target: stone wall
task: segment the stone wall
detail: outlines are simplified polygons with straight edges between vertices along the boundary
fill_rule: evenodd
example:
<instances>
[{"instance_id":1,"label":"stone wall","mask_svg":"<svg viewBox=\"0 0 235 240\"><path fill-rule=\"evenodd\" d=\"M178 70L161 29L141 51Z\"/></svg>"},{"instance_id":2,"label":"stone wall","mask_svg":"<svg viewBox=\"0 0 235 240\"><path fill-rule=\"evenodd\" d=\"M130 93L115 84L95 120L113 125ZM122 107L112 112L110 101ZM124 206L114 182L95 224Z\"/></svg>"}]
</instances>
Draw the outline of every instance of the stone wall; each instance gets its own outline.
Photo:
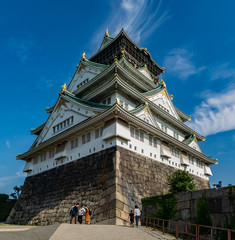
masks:
<instances>
[{"instance_id":1,"label":"stone wall","mask_svg":"<svg viewBox=\"0 0 235 240\"><path fill-rule=\"evenodd\" d=\"M115 224L122 225L127 223L130 209L134 208L137 203L141 208L141 198L151 196L168 192L167 177L176 169L172 167L143 156L120 147L113 147L108 149L68 163L42 173L26 178L21 196L7 220L8 223L25 224L36 224L45 225L52 224L56 222L69 222L70 218L69 213L69 209L74 202L86 203L93 211L92 223ZM196 178L197 188L209 188L209 182L200 178Z\"/></svg>"},{"instance_id":2,"label":"stone wall","mask_svg":"<svg viewBox=\"0 0 235 240\"><path fill-rule=\"evenodd\" d=\"M125 224L125 222L128 217L130 209L134 209L136 204L142 208L141 203L141 198L153 196L166 193L169 191L169 187L167 184L167 179L169 175L173 173L176 169L172 167L162 163L133 152L127 150L122 148L118 147L116 157L117 157L116 180L116 185L117 193L116 191L117 207L117 214L120 218L119 224ZM194 176L194 180L197 189L205 189L210 187L209 182L210 181Z\"/></svg>"},{"instance_id":3,"label":"stone wall","mask_svg":"<svg viewBox=\"0 0 235 240\"><path fill-rule=\"evenodd\" d=\"M186 222L193 222L196 216L196 212L198 200L205 196L209 204L213 225L214 226L224 226L225 221L230 219L231 215L235 215L235 202L231 201L231 199L235 199L235 187L228 188L228 187L224 188L226 187L218 189L207 189L188 192L182 193L177 193L176 196L178 200L177 211L176 215L175 220L180 220ZM150 216L156 213L157 209L156 206L149 205L145 206L144 204L143 209L143 216Z\"/></svg>"},{"instance_id":4,"label":"stone wall","mask_svg":"<svg viewBox=\"0 0 235 240\"><path fill-rule=\"evenodd\" d=\"M69 222L70 220L69 210L73 203L80 202L86 203L92 210L94 214L93 222L101 222L115 224L115 173L114 169L115 155L115 148L111 148L81 159L57 167L57 168L26 178L21 196L7 220L8 223L24 224L47 225L57 222Z\"/></svg>"}]
</instances>

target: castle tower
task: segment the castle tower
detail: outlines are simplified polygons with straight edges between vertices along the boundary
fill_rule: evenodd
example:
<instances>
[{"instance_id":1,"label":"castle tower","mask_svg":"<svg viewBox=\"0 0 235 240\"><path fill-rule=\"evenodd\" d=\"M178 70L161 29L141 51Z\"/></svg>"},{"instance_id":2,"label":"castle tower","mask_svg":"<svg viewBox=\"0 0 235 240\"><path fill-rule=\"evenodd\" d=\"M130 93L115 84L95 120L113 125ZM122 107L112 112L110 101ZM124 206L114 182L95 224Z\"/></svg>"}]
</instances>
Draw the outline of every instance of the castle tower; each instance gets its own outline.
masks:
<instances>
[{"instance_id":1,"label":"castle tower","mask_svg":"<svg viewBox=\"0 0 235 240\"><path fill-rule=\"evenodd\" d=\"M57 222L69 222L69 209L73 202L87 203L93 213L92 222L110 224L125 224L129 212L136 204L141 205L141 198L167 192L169 188L167 184L167 177L174 171L179 169L188 171L193 177L198 189L209 188L210 165L218 162L203 154L198 142L206 139L186 125L191 118L174 105L167 89L166 83L159 79L159 75L164 73L164 69L155 62L148 51L134 43L123 30L114 38L110 37L107 29L99 51L89 59L83 54L81 60L69 85L63 85L55 106L45 109L49 115L47 121L30 132L38 136L29 150L16 158L26 161L24 169L27 175L21 196L11 213L7 221L12 223L45 225Z\"/></svg>"}]
</instances>

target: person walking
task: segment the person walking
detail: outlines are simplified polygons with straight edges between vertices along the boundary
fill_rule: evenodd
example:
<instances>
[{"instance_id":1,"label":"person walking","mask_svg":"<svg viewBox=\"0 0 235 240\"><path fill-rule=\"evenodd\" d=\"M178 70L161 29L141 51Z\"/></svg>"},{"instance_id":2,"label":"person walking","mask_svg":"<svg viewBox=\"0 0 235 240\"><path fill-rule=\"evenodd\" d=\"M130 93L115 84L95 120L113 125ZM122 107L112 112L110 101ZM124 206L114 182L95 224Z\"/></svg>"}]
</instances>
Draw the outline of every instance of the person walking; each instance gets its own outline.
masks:
<instances>
[{"instance_id":1,"label":"person walking","mask_svg":"<svg viewBox=\"0 0 235 240\"><path fill-rule=\"evenodd\" d=\"M131 210L129 216L130 223L130 227L134 227L134 218L135 216L132 209Z\"/></svg>"},{"instance_id":2,"label":"person walking","mask_svg":"<svg viewBox=\"0 0 235 240\"><path fill-rule=\"evenodd\" d=\"M88 224L90 224L90 216L89 209L85 203L85 212L86 210L85 215L86 217L85 222Z\"/></svg>"},{"instance_id":3,"label":"person walking","mask_svg":"<svg viewBox=\"0 0 235 240\"><path fill-rule=\"evenodd\" d=\"M79 204L74 203L74 205L71 210L72 210L71 213L71 218L70 223L71 225L74 217L75 219L75 225L76 223L76 219L78 211L78 209L77 204L79 207Z\"/></svg>"},{"instance_id":4,"label":"person walking","mask_svg":"<svg viewBox=\"0 0 235 240\"><path fill-rule=\"evenodd\" d=\"M141 213L138 206L136 204L135 208L134 213L136 221L136 227L138 227L139 221L141 214Z\"/></svg>"}]
</instances>

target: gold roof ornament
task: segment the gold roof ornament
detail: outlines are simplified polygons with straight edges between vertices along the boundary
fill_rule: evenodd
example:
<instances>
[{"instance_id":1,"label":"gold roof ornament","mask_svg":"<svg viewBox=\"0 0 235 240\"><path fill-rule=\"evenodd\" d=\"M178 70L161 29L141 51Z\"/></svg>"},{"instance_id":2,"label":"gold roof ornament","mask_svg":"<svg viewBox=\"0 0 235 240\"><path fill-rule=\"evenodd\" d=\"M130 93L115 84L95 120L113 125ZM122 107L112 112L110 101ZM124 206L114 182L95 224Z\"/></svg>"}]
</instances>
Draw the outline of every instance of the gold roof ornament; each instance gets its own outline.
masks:
<instances>
[{"instance_id":1,"label":"gold roof ornament","mask_svg":"<svg viewBox=\"0 0 235 240\"><path fill-rule=\"evenodd\" d=\"M160 83L162 84L165 89L166 87L166 85L163 79L161 79Z\"/></svg>"},{"instance_id":2,"label":"gold roof ornament","mask_svg":"<svg viewBox=\"0 0 235 240\"><path fill-rule=\"evenodd\" d=\"M145 105L149 106L148 105L148 101L145 101Z\"/></svg>"},{"instance_id":3,"label":"gold roof ornament","mask_svg":"<svg viewBox=\"0 0 235 240\"><path fill-rule=\"evenodd\" d=\"M81 60L82 62L86 57L85 51L82 55Z\"/></svg>"},{"instance_id":4,"label":"gold roof ornament","mask_svg":"<svg viewBox=\"0 0 235 240\"><path fill-rule=\"evenodd\" d=\"M195 132L193 135L194 139L196 136Z\"/></svg>"},{"instance_id":5,"label":"gold roof ornament","mask_svg":"<svg viewBox=\"0 0 235 240\"><path fill-rule=\"evenodd\" d=\"M109 34L108 27L105 32L105 37L109 36Z\"/></svg>"},{"instance_id":6,"label":"gold roof ornament","mask_svg":"<svg viewBox=\"0 0 235 240\"><path fill-rule=\"evenodd\" d=\"M61 95L67 88L67 86L65 82L61 89L61 93L60 91Z\"/></svg>"}]
</instances>

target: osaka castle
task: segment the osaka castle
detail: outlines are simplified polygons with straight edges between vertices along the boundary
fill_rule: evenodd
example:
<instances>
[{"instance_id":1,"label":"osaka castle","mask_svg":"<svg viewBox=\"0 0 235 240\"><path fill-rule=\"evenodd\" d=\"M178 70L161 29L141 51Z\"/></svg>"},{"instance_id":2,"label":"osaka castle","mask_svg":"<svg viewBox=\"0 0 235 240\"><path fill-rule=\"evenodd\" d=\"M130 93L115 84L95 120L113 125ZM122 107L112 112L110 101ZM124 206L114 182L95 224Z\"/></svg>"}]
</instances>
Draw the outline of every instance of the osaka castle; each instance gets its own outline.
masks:
<instances>
[{"instance_id":1,"label":"osaka castle","mask_svg":"<svg viewBox=\"0 0 235 240\"><path fill-rule=\"evenodd\" d=\"M114 38L110 36L107 29L98 52L88 58L84 52L69 85L64 84L54 105L46 108L49 118L43 123L30 131L37 137L29 150L22 154L17 155L17 159L25 161L24 171L27 175L21 196L7 220L12 223L48 225L57 222L70 222L69 209L74 202L87 204L93 211L92 222L107 224L125 224L129 211L137 205L141 206L141 198L169 192L166 178L178 169L187 171L193 176L197 189L209 188L209 178L212 174L210 166L218 161L205 155L198 144L206 138L184 124L192 118L174 105L172 97L167 89L167 81L161 79L165 70L152 57L149 51L145 48L138 46L123 30Z\"/></svg>"}]
</instances>

